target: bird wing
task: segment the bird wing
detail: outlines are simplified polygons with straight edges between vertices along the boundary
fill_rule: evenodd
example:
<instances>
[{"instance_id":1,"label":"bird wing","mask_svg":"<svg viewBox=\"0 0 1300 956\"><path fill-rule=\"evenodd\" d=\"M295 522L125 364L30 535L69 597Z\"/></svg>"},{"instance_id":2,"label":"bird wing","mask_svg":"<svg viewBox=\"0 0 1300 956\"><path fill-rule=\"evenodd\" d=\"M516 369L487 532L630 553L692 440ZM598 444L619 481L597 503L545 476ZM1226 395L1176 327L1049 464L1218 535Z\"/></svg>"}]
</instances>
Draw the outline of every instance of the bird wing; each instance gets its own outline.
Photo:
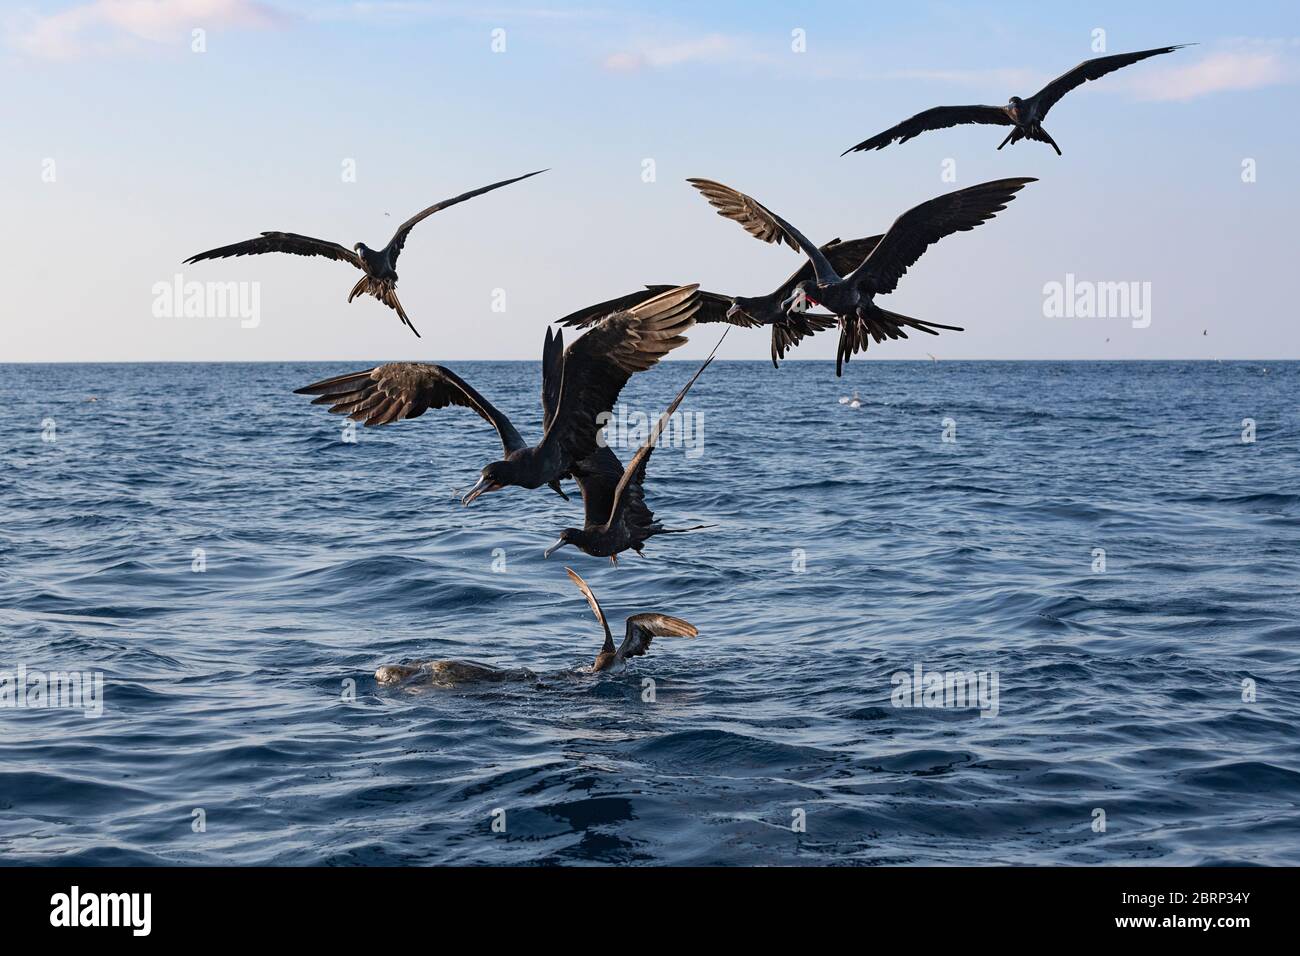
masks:
<instances>
[{"instance_id":1,"label":"bird wing","mask_svg":"<svg viewBox=\"0 0 1300 956\"><path fill-rule=\"evenodd\" d=\"M841 276L847 275L859 266L870 254L883 237L879 235L846 241L834 240L822 246L821 250L834 270ZM782 299L786 298L799 282L815 278L815 272L811 261L807 260L775 291Z\"/></svg>"},{"instance_id":2,"label":"bird wing","mask_svg":"<svg viewBox=\"0 0 1300 956\"><path fill-rule=\"evenodd\" d=\"M573 466L571 475L580 488L584 505L584 526L589 527L599 527L608 524L612 512L616 490L624 471L624 466L612 450L606 446L602 446L592 455Z\"/></svg>"},{"instance_id":3,"label":"bird wing","mask_svg":"<svg viewBox=\"0 0 1300 956\"><path fill-rule=\"evenodd\" d=\"M784 243L794 250L799 251L797 240L788 232L771 212L751 197L715 181L701 178L688 178L687 182L696 188L717 211L719 215L737 222L754 237L768 243Z\"/></svg>"},{"instance_id":4,"label":"bird wing","mask_svg":"<svg viewBox=\"0 0 1300 956\"><path fill-rule=\"evenodd\" d=\"M838 318L833 315L824 315L808 312L792 312L773 324L771 336L771 355L774 367L779 367L779 361L785 357L786 352L798 345L804 338L838 325Z\"/></svg>"},{"instance_id":5,"label":"bird wing","mask_svg":"<svg viewBox=\"0 0 1300 956\"><path fill-rule=\"evenodd\" d=\"M337 243L293 233L272 231L263 233L257 238L201 252L185 260L186 265L203 260L280 252L303 256L320 256L348 263L364 271L364 264L358 254Z\"/></svg>"},{"instance_id":6,"label":"bird wing","mask_svg":"<svg viewBox=\"0 0 1300 956\"><path fill-rule=\"evenodd\" d=\"M585 328L612 314L637 306L656 295L660 291L671 287L665 286L647 286L646 288L582 308L556 320L556 324L569 327Z\"/></svg>"},{"instance_id":7,"label":"bird wing","mask_svg":"<svg viewBox=\"0 0 1300 956\"><path fill-rule=\"evenodd\" d=\"M1038 119L1043 118L1057 101L1067 93L1089 81L1098 79L1112 72L1150 57L1169 53L1188 45L1188 43L1140 51L1099 57L1086 60L1050 82L1032 98L1036 102Z\"/></svg>"},{"instance_id":8,"label":"bird wing","mask_svg":"<svg viewBox=\"0 0 1300 956\"><path fill-rule=\"evenodd\" d=\"M625 500L630 501L633 496L629 489L635 488L638 498L648 462L665 427L695 382L715 358L717 350L730 330L726 330L705 361L678 393L672 402L661 415L647 438L626 466L616 489L607 525L611 525L620 519Z\"/></svg>"},{"instance_id":9,"label":"bird wing","mask_svg":"<svg viewBox=\"0 0 1300 956\"><path fill-rule=\"evenodd\" d=\"M677 287L673 285L657 284L647 286L643 289L578 310L556 321L560 325L583 328L590 326L610 314L636 306L657 295ZM746 327L752 327L758 324L748 317L738 314L728 319L727 312L734 301L730 296L705 291L700 291L700 307L695 316L695 323L725 323Z\"/></svg>"},{"instance_id":10,"label":"bird wing","mask_svg":"<svg viewBox=\"0 0 1300 956\"><path fill-rule=\"evenodd\" d=\"M544 345L542 363L542 384L541 399L543 410L543 429L549 428L558 406L561 384L563 364L563 340L562 331L553 332L548 325Z\"/></svg>"},{"instance_id":11,"label":"bird wing","mask_svg":"<svg viewBox=\"0 0 1300 956\"><path fill-rule=\"evenodd\" d=\"M499 188L539 174L548 170L539 170L517 177L498 182L463 193L430 206L416 214L399 226L388 244L388 255L390 264L395 264L408 235L414 226L429 216L446 208Z\"/></svg>"},{"instance_id":12,"label":"bird wing","mask_svg":"<svg viewBox=\"0 0 1300 956\"><path fill-rule=\"evenodd\" d=\"M840 278L821 250L785 220L750 197L722 184L706 179L690 178L686 180L700 191L721 216L737 222L753 236L767 243L785 243L795 250L804 252L812 263L818 282L830 282Z\"/></svg>"},{"instance_id":13,"label":"bird wing","mask_svg":"<svg viewBox=\"0 0 1300 956\"><path fill-rule=\"evenodd\" d=\"M698 634L698 629L683 619L659 613L635 613L627 619L625 636L617 651L615 661L623 661L631 657L642 656L648 652L654 636L674 636L695 638Z\"/></svg>"},{"instance_id":14,"label":"bird wing","mask_svg":"<svg viewBox=\"0 0 1300 956\"><path fill-rule=\"evenodd\" d=\"M559 403L539 447L539 455L554 468L567 470L568 464L587 458L596 450L600 415L609 412L631 374L650 368L671 350L688 341L682 333L691 327L699 304L698 285L676 287L629 309L605 317L564 351Z\"/></svg>"},{"instance_id":15,"label":"bird wing","mask_svg":"<svg viewBox=\"0 0 1300 956\"><path fill-rule=\"evenodd\" d=\"M900 144L925 132L967 124L1014 125L1013 121L1003 108L984 105L965 105L961 106L940 106L925 110L874 136L844 151L841 156L857 151L880 150L896 141Z\"/></svg>"},{"instance_id":16,"label":"bird wing","mask_svg":"<svg viewBox=\"0 0 1300 956\"><path fill-rule=\"evenodd\" d=\"M1016 193L1035 178L1022 177L992 181L952 192L917 205L897 218L883 238L861 265L846 278L867 286L870 292L880 294L893 292L899 280L930 246L944 237L958 231L967 231L990 219L1013 199Z\"/></svg>"},{"instance_id":17,"label":"bird wing","mask_svg":"<svg viewBox=\"0 0 1300 956\"><path fill-rule=\"evenodd\" d=\"M605 615L596 597L585 581L571 568L565 568L568 575L586 598L595 616L603 628L605 636L605 649L612 650L613 646L612 635Z\"/></svg>"},{"instance_id":18,"label":"bird wing","mask_svg":"<svg viewBox=\"0 0 1300 956\"><path fill-rule=\"evenodd\" d=\"M340 375L295 390L295 394L317 395L311 404L328 404L332 413L345 415L368 426L387 424L402 418L417 418L430 408L442 408L453 405L472 409L497 430L506 453L528 446L508 418L453 372L442 366L418 363L391 363L367 370Z\"/></svg>"}]
</instances>

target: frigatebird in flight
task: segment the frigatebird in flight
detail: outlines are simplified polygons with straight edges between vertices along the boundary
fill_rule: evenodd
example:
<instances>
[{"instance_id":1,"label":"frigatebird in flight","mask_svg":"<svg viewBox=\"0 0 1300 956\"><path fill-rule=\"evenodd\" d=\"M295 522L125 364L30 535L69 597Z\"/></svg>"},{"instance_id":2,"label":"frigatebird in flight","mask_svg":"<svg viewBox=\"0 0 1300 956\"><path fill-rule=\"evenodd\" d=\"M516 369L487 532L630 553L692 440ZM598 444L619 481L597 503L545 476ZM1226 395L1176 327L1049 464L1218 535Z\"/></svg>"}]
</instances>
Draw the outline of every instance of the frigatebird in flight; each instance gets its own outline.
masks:
<instances>
[{"instance_id":1,"label":"frigatebird in flight","mask_svg":"<svg viewBox=\"0 0 1300 956\"><path fill-rule=\"evenodd\" d=\"M1170 53L1190 44L1181 44L1156 49L1098 57L1087 60L1053 80L1032 96L1024 99L1013 95L1005 107L984 105L942 106L923 111L891 128L856 145L842 153L883 149L895 141L902 143L925 132L965 124L1001 125L1015 127L997 148L1026 139L1047 143L1061 156L1061 150L1041 125L1053 105L1065 94L1089 81L1153 56Z\"/></svg>"},{"instance_id":2,"label":"frigatebird in flight","mask_svg":"<svg viewBox=\"0 0 1300 956\"><path fill-rule=\"evenodd\" d=\"M795 272L771 293L756 297L736 296L700 291L701 305L695 316L696 324L722 323L749 328L771 325L771 357L774 367L779 367L779 360L806 337L834 326L837 320L833 315L808 312L784 312L780 306L798 282L814 276L811 263L806 260ZM649 285L644 289L578 310L556 321L560 325L583 328L613 310L634 305L671 287L667 285ZM843 242L837 238L822 246L821 250L840 274L845 274L858 267L882 237L874 236ZM935 327L958 331L957 327L936 325Z\"/></svg>"},{"instance_id":3,"label":"frigatebird in flight","mask_svg":"<svg viewBox=\"0 0 1300 956\"><path fill-rule=\"evenodd\" d=\"M542 384L543 438L531 447L508 418L455 373L439 364L392 363L327 379L296 390L297 394L317 395L312 404L330 404L330 411L375 426L422 415L428 409L455 405L472 409L495 428L502 442L505 457L482 468L480 480L461 500L467 506L482 494L513 485L532 489L546 485L566 499L559 482L599 450L600 415L610 411L631 374L650 368L671 350L688 341L682 334L691 327L698 304L698 286L677 287L630 309L609 314L565 350L558 332L555 346L548 326Z\"/></svg>"},{"instance_id":4,"label":"frigatebird in flight","mask_svg":"<svg viewBox=\"0 0 1300 956\"><path fill-rule=\"evenodd\" d=\"M710 180L688 179L724 217L738 222L752 235L765 242L783 242L806 253L815 276L798 282L780 308L787 311L820 305L836 315L841 326L835 374L841 375L843 363L874 341L906 337L905 327L936 334L927 323L879 308L874 302L874 296L894 292L899 280L930 246L949 234L974 228L999 213L1032 178L1011 178L971 186L924 202L899 216L867 258L852 271L842 276L825 254L789 223L747 195Z\"/></svg>"},{"instance_id":5,"label":"frigatebird in flight","mask_svg":"<svg viewBox=\"0 0 1300 956\"><path fill-rule=\"evenodd\" d=\"M491 191L536 175L547 170L540 170L476 189L429 206L400 225L387 245L378 251L358 242L350 250L337 243L288 232L264 232L257 238L205 251L186 259L185 263L190 264L203 260L278 252L304 256L320 256L351 264L364 273L349 293L348 303L360 294L369 294L396 311L400 319L419 338L419 333L412 324L398 299L395 289L398 279L395 267L408 235L415 225L436 212Z\"/></svg>"},{"instance_id":6,"label":"frigatebird in flight","mask_svg":"<svg viewBox=\"0 0 1300 956\"><path fill-rule=\"evenodd\" d=\"M599 450L571 471L581 490L584 504L584 526L580 528L564 528L556 542L543 553L545 558L566 545L573 545L591 556L608 557L616 567L618 554L630 549L642 555L645 542L656 534L689 532L702 529L703 525L687 528L664 528L645 503L644 486L647 464L666 426L695 382L713 360L717 350L716 345L712 353L684 386L660 417L648 437L625 468L607 445L602 445ZM725 331L718 344L727 336Z\"/></svg>"}]
</instances>

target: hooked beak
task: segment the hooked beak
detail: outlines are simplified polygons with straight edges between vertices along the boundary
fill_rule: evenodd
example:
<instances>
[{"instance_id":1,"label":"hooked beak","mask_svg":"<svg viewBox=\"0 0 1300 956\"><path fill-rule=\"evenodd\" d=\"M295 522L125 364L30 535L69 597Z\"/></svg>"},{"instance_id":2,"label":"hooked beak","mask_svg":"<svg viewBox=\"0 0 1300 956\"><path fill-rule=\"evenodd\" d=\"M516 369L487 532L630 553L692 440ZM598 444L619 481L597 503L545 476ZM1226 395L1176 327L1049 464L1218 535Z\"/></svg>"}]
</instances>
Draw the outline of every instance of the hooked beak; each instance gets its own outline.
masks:
<instances>
[{"instance_id":1,"label":"hooked beak","mask_svg":"<svg viewBox=\"0 0 1300 956\"><path fill-rule=\"evenodd\" d=\"M806 299L802 299L796 292L781 303L780 308L782 312L787 313L794 311L806 311ZM804 304L802 308L796 308L802 300Z\"/></svg>"},{"instance_id":2,"label":"hooked beak","mask_svg":"<svg viewBox=\"0 0 1300 956\"><path fill-rule=\"evenodd\" d=\"M567 542L562 538L556 542L544 551L544 558L549 558L553 553L567 544Z\"/></svg>"},{"instance_id":3,"label":"hooked beak","mask_svg":"<svg viewBox=\"0 0 1300 956\"><path fill-rule=\"evenodd\" d=\"M739 305L734 303L726 310L725 317L729 320L735 318L736 316L745 314Z\"/></svg>"},{"instance_id":4,"label":"hooked beak","mask_svg":"<svg viewBox=\"0 0 1300 956\"><path fill-rule=\"evenodd\" d=\"M468 492L462 500L463 506L468 506L481 495L488 492L498 490L504 486L487 478L481 478L479 482Z\"/></svg>"}]
</instances>

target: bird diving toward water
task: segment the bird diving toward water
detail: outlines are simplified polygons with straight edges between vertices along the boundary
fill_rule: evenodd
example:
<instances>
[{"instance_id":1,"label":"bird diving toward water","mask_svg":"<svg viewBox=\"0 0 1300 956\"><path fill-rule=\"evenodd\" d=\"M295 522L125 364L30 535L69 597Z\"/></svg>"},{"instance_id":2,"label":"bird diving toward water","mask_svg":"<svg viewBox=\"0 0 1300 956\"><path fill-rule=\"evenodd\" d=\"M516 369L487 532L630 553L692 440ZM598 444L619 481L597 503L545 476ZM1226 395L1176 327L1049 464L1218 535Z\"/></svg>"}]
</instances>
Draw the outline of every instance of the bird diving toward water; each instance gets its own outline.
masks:
<instances>
[{"instance_id":1,"label":"bird diving toward water","mask_svg":"<svg viewBox=\"0 0 1300 956\"><path fill-rule=\"evenodd\" d=\"M637 613L626 619L624 639L616 649L608 622L594 594L584 580L572 569L566 567L566 572L586 598L604 632L604 643L591 666L560 672L559 676L597 673L622 668L630 658L647 655L654 637L697 637L698 628L683 619L656 612ZM538 675L525 668L504 669L474 661L458 660L435 660L408 664L383 665L374 672L377 683L388 686L405 683L417 685L424 682L439 686L453 686L466 683L483 682L535 681Z\"/></svg>"},{"instance_id":2,"label":"bird diving toward water","mask_svg":"<svg viewBox=\"0 0 1300 956\"><path fill-rule=\"evenodd\" d=\"M895 141L902 143L925 132L966 124L1002 125L1015 127L996 149L1027 139L1049 144L1059 156L1063 152L1041 125L1049 111L1065 94L1091 80L1095 80L1112 72L1151 57L1169 53L1192 44L1181 44L1136 52L1097 57L1087 60L1053 80L1035 94L1025 99L1013 95L1005 107L984 105L942 106L926 110L846 150L842 155L852 152L883 149Z\"/></svg>"},{"instance_id":3,"label":"bird diving toward water","mask_svg":"<svg viewBox=\"0 0 1300 956\"><path fill-rule=\"evenodd\" d=\"M543 438L531 447L508 418L451 370L436 364L392 363L327 379L296 390L296 394L317 395L312 404L330 404L330 411L372 427L422 415L428 409L455 405L471 409L495 428L502 442L505 457L482 468L480 480L461 500L467 506L481 495L513 485L533 489L545 485L567 499L559 482L599 450L600 415L609 413L631 374L654 366L664 355L687 341L683 333L691 327L699 302L697 285L674 288L634 307L607 315L565 350L561 340L553 347L548 327L542 380Z\"/></svg>"},{"instance_id":4,"label":"bird diving toward water","mask_svg":"<svg viewBox=\"0 0 1300 956\"><path fill-rule=\"evenodd\" d=\"M556 542L543 553L545 558L566 545L573 545L591 556L606 557L617 567L617 555L630 549L643 556L643 547L647 540L657 534L681 533L703 529L704 524L688 528L665 528L645 504L643 488L648 461L668 423L695 382L713 360L727 330L706 360L683 387L656 423L648 437L625 468L607 445L602 445L599 450L571 471L581 490L584 504L584 528L564 528Z\"/></svg>"},{"instance_id":5,"label":"bird diving toward water","mask_svg":"<svg viewBox=\"0 0 1300 956\"><path fill-rule=\"evenodd\" d=\"M874 304L874 296L894 292L899 280L933 243L954 232L970 230L999 213L1032 178L1019 178L994 181L958 190L920 204L899 216L869 255L852 271L842 276L826 255L790 224L747 195L711 180L688 179L723 216L739 223L754 237L769 243L782 242L806 253L815 276L798 281L780 307L787 312L821 305L837 316L840 328L835 374L842 375L842 366L855 353L866 350L871 340L907 338L905 329L911 328L937 335L933 328L948 328L887 311Z\"/></svg>"},{"instance_id":6,"label":"bird diving toward water","mask_svg":"<svg viewBox=\"0 0 1300 956\"><path fill-rule=\"evenodd\" d=\"M204 260L279 252L303 256L320 256L351 264L364 273L351 290L347 302L362 294L369 294L395 311L403 323L419 338L419 333L412 324L396 294L398 276L395 267L408 235L415 226L430 215L467 200L544 172L540 170L525 175L502 181L461 194L428 207L400 225L386 246L376 251L359 242L350 250L337 243L288 232L264 232L257 238L201 252L185 260L187 265Z\"/></svg>"},{"instance_id":7,"label":"bird diving toward water","mask_svg":"<svg viewBox=\"0 0 1300 956\"><path fill-rule=\"evenodd\" d=\"M812 264L806 260L789 278L769 294L754 297L730 296L701 290L701 306L695 317L696 323L724 323L747 328L771 326L771 356L774 367L779 367L779 361L804 338L835 326L837 320L833 315L808 312L784 312L780 306L798 282L814 276ZM587 326L612 310L629 307L672 287L667 285L649 285L644 289L581 309L557 320L557 324L581 328ZM874 236L843 242L837 238L822 246L821 250L840 273L849 273L862 263L882 237ZM961 331L958 327L934 325L934 328Z\"/></svg>"}]
</instances>

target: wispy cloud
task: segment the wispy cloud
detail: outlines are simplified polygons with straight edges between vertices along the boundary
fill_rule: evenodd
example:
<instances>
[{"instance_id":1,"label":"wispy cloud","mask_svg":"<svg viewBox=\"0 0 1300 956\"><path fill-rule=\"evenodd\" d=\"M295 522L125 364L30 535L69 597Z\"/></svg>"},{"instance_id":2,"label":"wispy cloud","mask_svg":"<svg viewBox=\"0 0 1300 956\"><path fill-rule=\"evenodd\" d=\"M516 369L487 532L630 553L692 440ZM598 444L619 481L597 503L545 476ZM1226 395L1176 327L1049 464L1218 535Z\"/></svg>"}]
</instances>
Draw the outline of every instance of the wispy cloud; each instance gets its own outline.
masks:
<instances>
[{"instance_id":1,"label":"wispy cloud","mask_svg":"<svg viewBox=\"0 0 1300 956\"><path fill-rule=\"evenodd\" d=\"M429 19L438 19L506 22L519 19L541 21L595 21L608 19L612 13L601 8L569 8L539 5L489 5L481 3L444 2L444 0L355 0L346 3L314 6L308 15L314 19L325 20L382 21L407 21Z\"/></svg>"},{"instance_id":2,"label":"wispy cloud","mask_svg":"<svg viewBox=\"0 0 1300 956\"><path fill-rule=\"evenodd\" d=\"M9 23L8 38L11 47L32 56L50 59L75 59L83 56L127 52L138 47L141 41L157 44L170 42L191 29L221 27L262 28L284 22L284 15L258 0L93 0L53 13L43 14L31 12L19 16Z\"/></svg>"},{"instance_id":3,"label":"wispy cloud","mask_svg":"<svg viewBox=\"0 0 1300 956\"><path fill-rule=\"evenodd\" d=\"M713 63L755 59L753 52L736 38L720 34L711 34L693 40L653 45L646 45L630 50L619 51L604 57L603 66L610 70L628 72L651 68L667 68L693 62Z\"/></svg>"},{"instance_id":4,"label":"wispy cloud","mask_svg":"<svg viewBox=\"0 0 1300 956\"><path fill-rule=\"evenodd\" d=\"M1240 40L1234 42L1233 49L1213 52L1194 62L1184 65L1171 65L1133 76L1129 85L1140 96L1149 100L1185 101L1220 92L1245 91L1294 82L1300 74L1296 67L1294 55L1295 42L1284 40Z\"/></svg>"}]
</instances>

